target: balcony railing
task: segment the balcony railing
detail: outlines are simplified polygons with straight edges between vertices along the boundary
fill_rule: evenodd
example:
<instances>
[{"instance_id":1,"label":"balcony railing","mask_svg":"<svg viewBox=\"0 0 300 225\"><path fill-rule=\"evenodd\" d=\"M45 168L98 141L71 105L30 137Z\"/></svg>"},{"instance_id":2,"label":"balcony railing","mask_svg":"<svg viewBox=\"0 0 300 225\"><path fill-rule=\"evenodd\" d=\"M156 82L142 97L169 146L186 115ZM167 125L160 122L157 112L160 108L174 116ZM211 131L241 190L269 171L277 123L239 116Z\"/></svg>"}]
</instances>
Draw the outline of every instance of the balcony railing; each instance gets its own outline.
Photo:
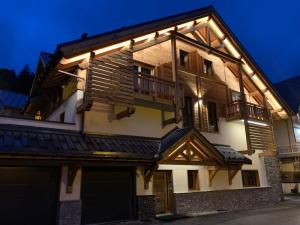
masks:
<instances>
[{"instance_id":1,"label":"balcony railing","mask_svg":"<svg viewBox=\"0 0 300 225\"><path fill-rule=\"evenodd\" d=\"M135 74L134 79L134 91L137 93L145 95L151 96L156 99L157 98L173 101L174 100L175 92L175 83L171 81L164 80L154 76L145 74L139 72L139 73ZM180 85L179 92L180 104L182 104L184 97L183 99L184 94L183 87L184 86Z\"/></svg>"},{"instance_id":2,"label":"balcony railing","mask_svg":"<svg viewBox=\"0 0 300 225\"><path fill-rule=\"evenodd\" d=\"M227 120L236 120L243 119L243 110L245 110L245 114L247 117L249 119L267 122L270 122L271 118L271 115L269 110L265 107L246 102L245 101L244 105L242 101L234 101L230 103L229 103L226 108L226 116Z\"/></svg>"},{"instance_id":3,"label":"balcony railing","mask_svg":"<svg viewBox=\"0 0 300 225\"><path fill-rule=\"evenodd\" d=\"M299 154L300 156L300 145L292 145L290 146L277 146L278 154L282 156L286 155L290 155L291 154L295 155Z\"/></svg>"}]
</instances>

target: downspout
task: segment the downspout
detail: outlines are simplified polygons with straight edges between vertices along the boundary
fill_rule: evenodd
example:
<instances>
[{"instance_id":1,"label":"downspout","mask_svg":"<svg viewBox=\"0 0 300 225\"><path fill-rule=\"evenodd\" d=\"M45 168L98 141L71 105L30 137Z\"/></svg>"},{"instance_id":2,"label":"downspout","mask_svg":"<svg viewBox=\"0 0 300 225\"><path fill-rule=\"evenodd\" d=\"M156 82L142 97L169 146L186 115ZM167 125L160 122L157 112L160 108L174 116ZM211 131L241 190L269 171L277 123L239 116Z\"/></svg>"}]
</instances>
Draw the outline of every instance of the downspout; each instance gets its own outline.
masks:
<instances>
[{"instance_id":1,"label":"downspout","mask_svg":"<svg viewBox=\"0 0 300 225\"><path fill-rule=\"evenodd\" d=\"M288 120L289 119L285 120L286 127L288 136L289 146L291 153L292 151L292 147L290 134Z\"/></svg>"}]
</instances>

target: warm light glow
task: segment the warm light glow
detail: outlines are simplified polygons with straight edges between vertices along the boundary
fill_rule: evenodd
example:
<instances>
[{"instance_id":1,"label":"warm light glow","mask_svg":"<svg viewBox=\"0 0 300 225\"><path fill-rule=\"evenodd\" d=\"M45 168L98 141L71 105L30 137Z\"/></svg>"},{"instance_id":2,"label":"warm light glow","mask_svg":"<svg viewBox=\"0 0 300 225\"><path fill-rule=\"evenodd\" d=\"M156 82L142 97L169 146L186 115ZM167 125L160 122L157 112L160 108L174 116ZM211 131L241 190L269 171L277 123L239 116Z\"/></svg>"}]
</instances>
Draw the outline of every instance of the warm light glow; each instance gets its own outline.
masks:
<instances>
[{"instance_id":1,"label":"warm light glow","mask_svg":"<svg viewBox=\"0 0 300 225\"><path fill-rule=\"evenodd\" d=\"M287 113L283 110L283 111L278 112L279 116L284 119L288 118L288 117Z\"/></svg>"},{"instance_id":2,"label":"warm light glow","mask_svg":"<svg viewBox=\"0 0 300 225\"><path fill-rule=\"evenodd\" d=\"M266 123L260 122L249 120L248 119L248 123L256 125L267 126L268 126Z\"/></svg>"},{"instance_id":3,"label":"warm light glow","mask_svg":"<svg viewBox=\"0 0 300 225\"><path fill-rule=\"evenodd\" d=\"M193 27L194 21L191 21L189 22L178 25L177 26L178 29L184 28L187 27L185 28L190 28L192 25Z\"/></svg>"},{"instance_id":4,"label":"warm light glow","mask_svg":"<svg viewBox=\"0 0 300 225\"><path fill-rule=\"evenodd\" d=\"M246 60L242 59L243 64L243 68L245 72L249 75L253 74L253 71L250 67L245 61Z\"/></svg>"},{"instance_id":5,"label":"warm light glow","mask_svg":"<svg viewBox=\"0 0 300 225\"><path fill-rule=\"evenodd\" d=\"M68 59L66 58L62 58L60 62L60 64L64 64L63 65L75 62L80 60L87 59L89 58L90 54L91 53L84 53L86 54L82 54Z\"/></svg>"},{"instance_id":6,"label":"warm light glow","mask_svg":"<svg viewBox=\"0 0 300 225\"><path fill-rule=\"evenodd\" d=\"M266 91L265 93L265 97L266 96L268 101L274 110L275 109L279 109L283 108L281 106L274 97L270 91Z\"/></svg>"},{"instance_id":7,"label":"warm light glow","mask_svg":"<svg viewBox=\"0 0 300 225\"><path fill-rule=\"evenodd\" d=\"M171 27L158 31L159 35L165 34L166 33L170 31L172 31L176 28L174 27Z\"/></svg>"},{"instance_id":8,"label":"warm light glow","mask_svg":"<svg viewBox=\"0 0 300 225\"><path fill-rule=\"evenodd\" d=\"M209 18L207 15L206 17L200 18L195 21L198 23L207 23L207 22Z\"/></svg>"},{"instance_id":9,"label":"warm light glow","mask_svg":"<svg viewBox=\"0 0 300 225\"><path fill-rule=\"evenodd\" d=\"M255 73L252 77L253 80L256 85L262 90L266 89L266 87L258 77Z\"/></svg>"},{"instance_id":10,"label":"warm light glow","mask_svg":"<svg viewBox=\"0 0 300 225\"><path fill-rule=\"evenodd\" d=\"M224 34L213 20L214 19L210 19L208 23L211 28L215 34L216 34L219 39L224 39L225 35Z\"/></svg>"},{"instance_id":11,"label":"warm light glow","mask_svg":"<svg viewBox=\"0 0 300 225\"><path fill-rule=\"evenodd\" d=\"M145 35L134 39L135 42L137 42L145 40L149 40L155 37L155 33L150 33L152 34Z\"/></svg>"},{"instance_id":12,"label":"warm light glow","mask_svg":"<svg viewBox=\"0 0 300 225\"><path fill-rule=\"evenodd\" d=\"M228 39L229 38L225 38L223 42L225 46L229 51L235 58L240 58L241 56L238 52L230 42Z\"/></svg>"},{"instance_id":13,"label":"warm light glow","mask_svg":"<svg viewBox=\"0 0 300 225\"><path fill-rule=\"evenodd\" d=\"M127 47L130 45L130 41L129 40L124 42L123 42L115 44L115 45L108 46L94 51L94 52L96 55L99 54L109 51L113 50L118 48Z\"/></svg>"},{"instance_id":14,"label":"warm light glow","mask_svg":"<svg viewBox=\"0 0 300 225\"><path fill-rule=\"evenodd\" d=\"M175 152L186 144L186 142L184 142L180 145L173 151L168 155L168 157L172 156Z\"/></svg>"}]
</instances>

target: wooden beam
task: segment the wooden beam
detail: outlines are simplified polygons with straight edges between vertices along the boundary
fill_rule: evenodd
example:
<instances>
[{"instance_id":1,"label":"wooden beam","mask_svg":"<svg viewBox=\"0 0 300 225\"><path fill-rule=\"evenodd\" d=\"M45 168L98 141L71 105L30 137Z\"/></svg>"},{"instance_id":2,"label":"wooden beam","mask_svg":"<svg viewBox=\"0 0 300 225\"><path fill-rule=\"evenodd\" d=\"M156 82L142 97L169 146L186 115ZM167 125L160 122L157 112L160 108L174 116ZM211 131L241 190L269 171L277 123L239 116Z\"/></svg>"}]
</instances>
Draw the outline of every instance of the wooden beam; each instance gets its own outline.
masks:
<instances>
[{"instance_id":1,"label":"wooden beam","mask_svg":"<svg viewBox=\"0 0 300 225\"><path fill-rule=\"evenodd\" d=\"M69 165L68 167L67 178L66 193L72 193L73 191L73 184L76 176L80 168L80 166L78 165Z\"/></svg>"},{"instance_id":2,"label":"wooden beam","mask_svg":"<svg viewBox=\"0 0 300 225\"><path fill-rule=\"evenodd\" d=\"M232 181L233 179L241 168L242 167L229 167L228 170L228 177L229 185L232 185Z\"/></svg>"},{"instance_id":3,"label":"wooden beam","mask_svg":"<svg viewBox=\"0 0 300 225\"><path fill-rule=\"evenodd\" d=\"M133 114L135 113L135 108L131 106L128 106L124 111L120 112L117 114L116 115L116 119L118 119L118 120L123 118L125 117L129 117Z\"/></svg>"},{"instance_id":4,"label":"wooden beam","mask_svg":"<svg viewBox=\"0 0 300 225\"><path fill-rule=\"evenodd\" d=\"M212 182L214 178L219 170L219 168L217 167L210 167L208 168L209 176L209 186L212 186Z\"/></svg>"},{"instance_id":5,"label":"wooden beam","mask_svg":"<svg viewBox=\"0 0 300 225\"><path fill-rule=\"evenodd\" d=\"M154 172L157 170L158 166L158 164L155 164L147 168L144 168L144 174L143 172L144 182L144 189L148 189L149 187L149 183L152 177Z\"/></svg>"},{"instance_id":6,"label":"wooden beam","mask_svg":"<svg viewBox=\"0 0 300 225\"><path fill-rule=\"evenodd\" d=\"M135 44L132 48L133 52L141 51L142 50L153 46L167 41L171 39L171 35L167 35L162 37L156 38L154 39L149 41L145 41L142 43L135 43Z\"/></svg>"},{"instance_id":7,"label":"wooden beam","mask_svg":"<svg viewBox=\"0 0 300 225\"><path fill-rule=\"evenodd\" d=\"M172 32L176 37L179 40L186 43L191 45L205 50L212 54L222 58L226 60L231 61L235 63L242 63L242 61L230 55L216 49L198 41L188 37L180 33L176 32Z\"/></svg>"},{"instance_id":8,"label":"wooden beam","mask_svg":"<svg viewBox=\"0 0 300 225\"><path fill-rule=\"evenodd\" d=\"M175 123L178 123L180 119L179 101L179 82L178 73L177 56L176 40L176 36L172 35L171 43L172 59L172 74L173 80L175 83L175 97L174 101L175 113Z\"/></svg>"}]
</instances>

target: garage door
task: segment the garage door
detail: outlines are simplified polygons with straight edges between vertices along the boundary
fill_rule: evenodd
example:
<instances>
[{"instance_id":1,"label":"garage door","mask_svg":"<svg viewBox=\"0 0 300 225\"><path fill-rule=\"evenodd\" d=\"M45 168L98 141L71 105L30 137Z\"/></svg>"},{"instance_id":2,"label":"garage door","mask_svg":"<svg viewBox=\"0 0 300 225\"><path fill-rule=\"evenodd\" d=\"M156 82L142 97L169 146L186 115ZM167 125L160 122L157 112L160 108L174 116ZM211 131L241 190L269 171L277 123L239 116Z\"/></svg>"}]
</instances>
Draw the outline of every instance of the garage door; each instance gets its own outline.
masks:
<instances>
[{"instance_id":1,"label":"garage door","mask_svg":"<svg viewBox=\"0 0 300 225\"><path fill-rule=\"evenodd\" d=\"M133 219L135 210L134 209L134 197L135 193L134 182L134 170L121 168L117 169L83 168L82 187L82 224L89 224L117 220L126 220Z\"/></svg>"},{"instance_id":2,"label":"garage door","mask_svg":"<svg viewBox=\"0 0 300 225\"><path fill-rule=\"evenodd\" d=\"M34 225L46 225L55 224L55 219L57 199L58 179L58 170L53 168L35 167L0 167L0 220L0 224L13 225L23 225L27 224Z\"/></svg>"}]
</instances>

